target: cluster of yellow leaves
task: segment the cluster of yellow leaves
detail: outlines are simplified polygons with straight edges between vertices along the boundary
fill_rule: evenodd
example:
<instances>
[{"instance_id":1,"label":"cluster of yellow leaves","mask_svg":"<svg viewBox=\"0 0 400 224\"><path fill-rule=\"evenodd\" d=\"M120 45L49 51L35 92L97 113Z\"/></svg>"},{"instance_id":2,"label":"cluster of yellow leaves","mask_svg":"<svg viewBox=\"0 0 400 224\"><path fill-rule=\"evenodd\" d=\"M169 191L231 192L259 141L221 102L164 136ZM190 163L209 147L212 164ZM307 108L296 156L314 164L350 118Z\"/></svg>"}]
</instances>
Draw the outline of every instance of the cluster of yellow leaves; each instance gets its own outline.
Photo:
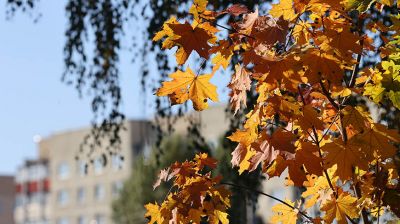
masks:
<instances>
[{"instance_id":1,"label":"cluster of yellow leaves","mask_svg":"<svg viewBox=\"0 0 400 224\"><path fill-rule=\"evenodd\" d=\"M387 197L400 189L395 161L398 150L392 143L400 143L399 130L390 130L385 126L373 121L367 107L351 102L351 98L367 96L377 104L388 98L396 109L400 109L400 41L399 34L400 15L392 15L392 25L386 25L375 21L367 11L373 7L378 10L395 6L396 2L391 0L281 0L273 6L267 15L260 15L257 9L253 12L240 5L234 5L222 11L216 12L207 9L208 0L195 0L189 12L193 21L178 21L173 17L164 23L163 29L155 35L154 40L163 40L162 48L169 49L176 47L176 58L178 65L184 65L193 50L206 62L211 58L212 74L196 74L188 67L185 72L180 70L170 75L171 81L166 81L156 94L160 96L168 96L172 104L181 104L190 99L195 110L202 110L208 107L207 100L218 101L216 87L208 81L219 68L227 69L233 56L237 55L239 59L229 85L231 107L235 113L246 105L247 94L253 84L258 94L257 100L248 114L242 129L227 137L238 144L232 155L232 165L239 168L239 173L252 172L260 166L268 178L279 177L287 170L287 184L307 188L301 196L307 200L303 208L320 207L323 217L310 218L300 210L296 210L293 202L288 201L273 208L274 214L272 221L278 223L296 223L301 215L316 223L325 222L347 223L347 219L359 218L362 211L380 215L383 205L400 216L400 207ZM361 59L366 51L378 52L383 60L376 66L360 71ZM217 38L217 23L222 14L233 18L227 38ZM357 22L362 20L372 33L385 33L382 46L376 47L370 35L363 35ZM169 208L168 215L174 209L184 209L180 204L176 206L161 205L157 210ZM175 212L183 218L190 217L189 210ZM185 192L187 198L199 197L199 192ZM350 12L358 10L358 19L351 19ZM169 171L164 171L163 179L167 178ZM213 215L207 210L202 216ZM200 204L195 204L194 208L198 209ZM206 186L214 186L212 181Z\"/></svg>"},{"instance_id":2,"label":"cluster of yellow leaves","mask_svg":"<svg viewBox=\"0 0 400 224\"><path fill-rule=\"evenodd\" d=\"M199 224L205 221L212 224L216 224L220 223L225 224L229 223L226 211L230 206L230 199L229 201L230 192L224 186L218 185L221 177L212 177L210 172L205 173L206 166L212 169L216 167L217 161L211 158L206 154L197 154L193 161L186 161L182 163L177 162L168 168L161 171L158 179L154 186L155 189L162 181L168 181L173 179L173 187L177 190L168 194L165 200L160 205L156 202L145 205L147 212L145 216L149 221L150 224L156 223L159 224L184 224L188 223Z\"/></svg>"}]
</instances>

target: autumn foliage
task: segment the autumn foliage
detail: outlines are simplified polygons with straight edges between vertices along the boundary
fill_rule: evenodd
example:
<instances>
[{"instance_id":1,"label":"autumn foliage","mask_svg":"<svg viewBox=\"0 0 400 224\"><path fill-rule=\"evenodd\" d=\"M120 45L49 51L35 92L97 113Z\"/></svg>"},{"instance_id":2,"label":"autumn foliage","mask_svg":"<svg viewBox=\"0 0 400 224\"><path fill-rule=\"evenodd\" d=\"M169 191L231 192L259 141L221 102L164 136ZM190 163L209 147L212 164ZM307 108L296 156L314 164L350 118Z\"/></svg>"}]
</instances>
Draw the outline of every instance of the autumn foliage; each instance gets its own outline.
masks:
<instances>
[{"instance_id":1,"label":"autumn foliage","mask_svg":"<svg viewBox=\"0 0 400 224\"><path fill-rule=\"evenodd\" d=\"M207 109L209 100L218 101L217 87L209 81L219 69L227 69L235 57L235 70L228 85L230 89L230 104L235 113L243 107L251 107L242 129L235 132L227 138L238 144L232 155L232 165L238 168L240 173L245 171L252 172L260 166L268 178L279 177L287 170L286 184L306 188L301 196L305 203L286 200L272 208L274 215L271 219L271 223L295 223L300 220L311 223L331 223L335 220L339 223L356 223L357 218L368 224L375 217L391 212L400 217L399 194L398 159L396 143L400 142L399 130L391 130L371 118L370 108L379 108L382 101L389 102L393 110L400 110L400 17L397 13L400 3L392 0L365 1L355 0L281 0L263 15L260 9L250 10L241 5L233 5L222 11L213 11L207 7L207 0L194 0L186 18L171 17L154 37L154 41L162 41L162 49L176 49L175 57L180 69L170 75L171 80L165 81L155 94L169 97L171 104L182 104L190 99L195 110ZM155 187L163 181L173 180L174 187L162 204L146 204L149 223L229 223L226 211L230 207L229 197L230 193L220 181L220 177L212 177L210 171L217 165L216 161L203 154L198 154L194 160L175 164L161 172ZM201 74L201 68L196 72L185 64L192 53L213 67L210 74ZM389 15L391 21L384 23L376 19L368 12L369 8ZM259 95L254 105L246 105L246 95L253 87ZM364 55L376 53L376 63L369 66L362 66ZM315 216L308 210L313 207L319 209L321 217ZM227 25L222 25L221 18L231 17ZM363 103L358 103L360 99L370 101L369 108ZM228 35L216 35L221 32Z\"/></svg>"}]
</instances>

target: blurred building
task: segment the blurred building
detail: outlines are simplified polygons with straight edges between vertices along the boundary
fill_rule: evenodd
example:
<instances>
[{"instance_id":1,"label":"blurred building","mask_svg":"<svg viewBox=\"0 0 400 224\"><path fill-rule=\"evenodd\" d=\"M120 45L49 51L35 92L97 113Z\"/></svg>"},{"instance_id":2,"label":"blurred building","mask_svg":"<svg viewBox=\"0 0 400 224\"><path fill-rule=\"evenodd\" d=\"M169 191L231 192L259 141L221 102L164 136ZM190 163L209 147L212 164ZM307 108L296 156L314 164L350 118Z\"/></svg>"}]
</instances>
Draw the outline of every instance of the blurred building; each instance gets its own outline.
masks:
<instances>
[{"instance_id":1,"label":"blurred building","mask_svg":"<svg viewBox=\"0 0 400 224\"><path fill-rule=\"evenodd\" d=\"M27 160L22 166L18 168L15 178L15 200L14 219L16 224L47 224L49 220L50 210L49 201L50 185L49 180L48 161L45 159L39 159L35 160Z\"/></svg>"},{"instance_id":2,"label":"blurred building","mask_svg":"<svg viewBox=\"0 0 400 224\"><path fill-rule=\"evenodd\" d=\"M59 224L82 224L93 223L100 224L111 223L111 203L118 195L123 186L123 182L131 176L131 164L135 155L149 148L152 134L150 123L146 121L130 121L125 124L126 131L121 132L121 138L122 142L121 149L117 154L111 153L105 149L95 149L91 154L89 149L81 151L80 146L85 136L89 133L90 129L82 129L55 134L40 141L39 145L40 157L48 159L49 178L51 185L51 193L48 201L51 208L50 223Z\"/></svg>"},{"instance_id":3,"label":"blurred building","mask_svg":"<svg viewBox=\"0 0 400 224\"><path fill-rule=\"evenodd\" d=\"M13 224L13 211L14 207L15 195L14 177L12 176L0 176L0 223L3 224Z\"/></svg>"},{"instance_id":4,"label":"blurred building","mask_svg":"<svg viewBox=\"0 0 400 224\"><path fill-rule=\"evenodd\" d=\"M112 201L118 197L124 182L131 176L134 157L140 153L148 154L155 139L155 134L150 121L127 121L125 125L126 130L120 133L122 142L120 151L113 153L106 148L98 148L91 150L87 147L82 150L81 144L85 136L90 132L89 128L67 131L54 134L43 139L39 143L39 159L26 161L18 170L15 180L16 184L16 206L14 212L15 224L84 224L88 223L103 224L112 224ZM225 112L225 106L216 106L201 112L191 112L177 119L173 126L175 134L183 135L190 134L187 128L190 122L194 120L200 121L198 130L209 144L217 145L221 137L225 135L229 127L229 118ZM280 198L286 197L291 198L293 190L282 188L282 181L278 178L263 184L263 191L274 195ZM261 195L257 214L267 223L270 213L270 207L276 203ZM167 119L159 119L162 129L167 128ZM108 139L104 139L105 146Z\"/></svg>"}]
</instances>

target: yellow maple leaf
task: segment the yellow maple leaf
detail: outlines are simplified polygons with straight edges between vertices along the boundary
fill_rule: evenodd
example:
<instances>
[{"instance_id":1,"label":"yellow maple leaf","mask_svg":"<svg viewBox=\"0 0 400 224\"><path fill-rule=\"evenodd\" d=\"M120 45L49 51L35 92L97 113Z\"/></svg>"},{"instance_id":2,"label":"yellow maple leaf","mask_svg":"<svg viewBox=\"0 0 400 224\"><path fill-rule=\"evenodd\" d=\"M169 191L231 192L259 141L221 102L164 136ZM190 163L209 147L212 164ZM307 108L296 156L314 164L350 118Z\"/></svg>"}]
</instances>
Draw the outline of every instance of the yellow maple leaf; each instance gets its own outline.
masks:
<instances>
[{"instance_id":1,"label":"yellow maple leaf","mask_svg":"<svg viewBox=\"0 0 400 224\"><path fill-rule=\"evenodd\" d=\"M284 204L278 204L272 207L272 212L273 210L274 214L271 219L271 223L293 224L295 224L297 220L298 215L298 211L297 209L295 210ZM295 203L287 199L284 201L294 207Z\"/></svg>"},{"instance_id":2,"label":"yellow maple leaf","mask_svg":"<svg viewBox=\"0 0 400 224\"><path fill-rule=\"evenodd\" d=\"M216 217L217 217L220 222L222 224L228 224L229 222L228 218L228 214L225 212L219 210L215 210L214 213ZM219 222L215 223L218 224Z\"/></svg>"},{"instance_id":3,"label":"yellow maple leaf","mask_svg":"<svg viewBox=\"0 0 400 224\"><path fill-rule=\"evenodd\" d=\"M190 68L186 68L188 69L184 72L180 70L176 72L171 74L170 77L174 80L164 82L162 87L157 90L156 95L159 96L169 96L173 104L179 104L183 103L189 99L193 102L193 106L195 110L203 110L209 107L208 106L207 99L210 99L215 102L218 101L218 96L216 91L217 87L209 82L213 75L214 74L210 74L200 75L196 76Z\"/></svg>"},{"instance_id":4,"label":"yellow maple leaf","mask_svg":"<svg viewBox=\"0 0 400 224\"><path fill-rule=\"evenodd\" d=\"M208 0L194 0L193 3L193 4L189 10L189 13L191 13L196 21L198 21L202 18L207 19L214 19L214 16L212 12L206 9L208 2Z\"/></svg>"},{"instance_id":5,"label":"yellow maple leaf","mask_svg":"<svg viewBox=\"0 0 400 224\"><path fill-rule=\"evenodd\" d=\"M284 20L293 20L297 16L295 13L293 5L293 0L279 0L281 1L277 4L273 4L272 7L272 8L269 13L273 16L277 18L281 17L282 16Z\"/></svg>"},{"instance_id":6,"label":"yellow maple leaf","mask_svg":"<svg viewBox=\"0 0 400 224\"><path fill-rule=\"evenodd\" d=\"M325 211L325 216L322 218L328 223L332 223L332 221L336 218L337 222L340 224L347 224L346 217L347 216L351 218L356 218L359 216L356 204L357 199L346 192L341 192L338 197L339 198L332 197L331 200L327 201L321 208L322 211Z\"/></svg>"},{"instance_id":7,"label":"yellow maple leaf","mask_svg":"<svg viewBox=\"0 0 400 224\"><path fill-rule=\"evenodd\" d=\"M150 204L146 204L145 207L147 211L145 214L145 217L149 219L149 224L158 223L163 223L163 219L164 220L161 214L160 213L160 207L156 202L155 204L149 203Z\"/></svg>"},{"instance_id":8,"label":"yellow maple leaf","mask_svg":"<svg viewBox=\"0 0 400 224\"><path fill-rule=\"evenodd\" d=\"M301 196L306 199L305 205L304 203L305 208L309 208L313 206L317 203L321 203L319 204L322 205L326 202L326 200L330 198L333 193L333 191L330 187L326 177L324 176L319 176L318 178L314 176L315 177L311 177L316 179L312 180L314 184L310 186L308 186L306 191L303 192Z\"/></svg>"},{"instance_id":9,"label":"yellow maple leaf","mask_svg":"<svg viewBox=\"0 0 400 224\"><path fill-rule=\"evenodd\" d=\"M174 24L178 24L178 20L177 22L176 17L173 16L163 24L163 29L159 31L154 35L153 40L154 41L158 41L164 38L165 36L165 38L162 44L162 48L165 49L169 49L173 47L174 47L175 44L173 40L179 37L173 33L175 32L169 27L169 25Z\"/></svg>"}]
</instances>

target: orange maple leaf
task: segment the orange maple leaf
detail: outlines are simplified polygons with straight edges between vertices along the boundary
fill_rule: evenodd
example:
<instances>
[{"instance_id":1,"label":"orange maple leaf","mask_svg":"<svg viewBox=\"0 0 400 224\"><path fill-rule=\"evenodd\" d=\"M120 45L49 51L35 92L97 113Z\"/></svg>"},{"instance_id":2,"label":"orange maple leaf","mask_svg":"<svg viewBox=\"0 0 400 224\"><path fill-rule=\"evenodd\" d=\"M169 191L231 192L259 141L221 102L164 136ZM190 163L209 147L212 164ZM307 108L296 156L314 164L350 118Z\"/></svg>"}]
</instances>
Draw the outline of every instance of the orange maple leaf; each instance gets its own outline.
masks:
<instances>
[{"instance_id":1,"label":"orange maple leaf","mask_svg":"<svg viewBox=\"0 0 400 224\"><path fill-rule=\"evenodd\" d=\"M218 101L218 96L216 91L217 87L209 82L213 75L214 74L208 74L196 76L189 67L185 72L179 70L176 72L171 74L170 77L174 80L164 82L162 87L157 90L156 95L159 96L169 96L173 104L181 104L189 99L193 102L193 106L195 110L205 110L208 106L207 99L210 99L215 102Z\"/></svg>"},{"instance_id":2,"label":"orange maple leaf","mask_svg":"<svg viewBox=\"0 0 400 224\"><path fill-rule=\"evenodd\" d=\"M178 64L180 65L184 64L190 55L192 51L196 51L202 58L208 59L210 46L208 42L212 40L215 37L205 29L199 26L195 26L194 28L187 22L183 24L169 24L169 26L172 30L175 35L180 36L173 41L180 45L176 53L176 59Z\"/></svg>"}]
</instances>

